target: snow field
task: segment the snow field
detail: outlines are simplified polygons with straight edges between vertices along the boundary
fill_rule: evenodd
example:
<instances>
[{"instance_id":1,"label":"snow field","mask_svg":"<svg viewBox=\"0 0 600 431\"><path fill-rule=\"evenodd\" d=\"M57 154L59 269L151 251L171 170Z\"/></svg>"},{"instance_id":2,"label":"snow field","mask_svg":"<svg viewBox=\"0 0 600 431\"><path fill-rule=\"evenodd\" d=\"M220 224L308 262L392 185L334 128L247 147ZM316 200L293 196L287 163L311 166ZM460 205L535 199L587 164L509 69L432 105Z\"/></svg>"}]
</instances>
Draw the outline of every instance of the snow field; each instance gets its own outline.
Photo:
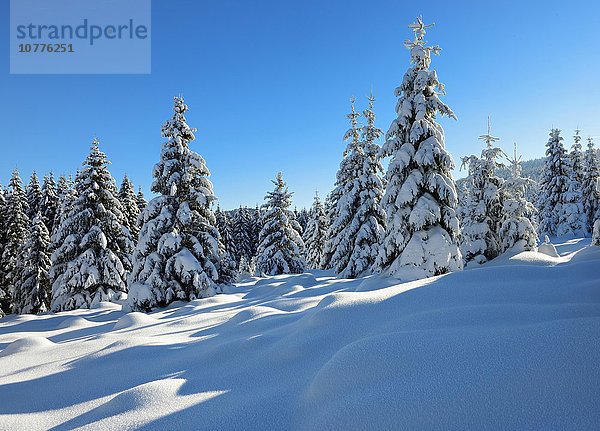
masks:
<instances>
[{"instance_id":1,"label":"snow field","mask_svg":"<svg viewBox=\"0 0 600 431\"><path fill-rule=\"evenodd\" d=\"M98 430L223 429L595 429L600 420L597 404L600 394L600 278L597 270L600 248L584 246L590 241L576 240L556 244L560 258L532 252L501 256L483 267L408 283L380 276L351 280L333 278L327 271L249 279L224 295L185 303L180 301L149 315L122 312L118 304L101 303L98 308L35 316L8 316L0 325L0 429L60 430L81 428Z\"/></svg>"}]
</instances>

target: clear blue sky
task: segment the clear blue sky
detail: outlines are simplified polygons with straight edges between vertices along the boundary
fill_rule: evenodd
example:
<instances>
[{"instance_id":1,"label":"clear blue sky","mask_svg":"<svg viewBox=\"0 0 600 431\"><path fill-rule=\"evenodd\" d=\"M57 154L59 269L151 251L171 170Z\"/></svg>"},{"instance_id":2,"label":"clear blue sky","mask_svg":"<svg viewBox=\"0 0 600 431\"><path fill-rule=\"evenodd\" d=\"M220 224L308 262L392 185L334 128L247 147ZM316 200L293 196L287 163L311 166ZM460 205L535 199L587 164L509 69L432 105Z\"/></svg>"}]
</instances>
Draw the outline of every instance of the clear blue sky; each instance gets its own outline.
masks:
<instances>
[{"instance_id":1,"label":"clear blue sky","mask_svg":"<svg viewBox=\"0 0 600 431\"><path fill-rule=\"evenodd\" d=\"M27 178L35 168L40 174L52 169L57 174L75 172L83 160L95 133L112 162L111 171L119 183L125 172L148 193L152 166L158 160L161 142L160 127L172 112L172 96L182 92L189 106L188 123L199 130L193 148L206 159L221 206L227 209L261 202L277 171L283 170L298 207L310 205L315 188L323 195L331 188L344 146L343 139L350 96L355 95L362 110L371 85L376 95L377 125L386 131L395 114L394 88L399 84L408 65L408 53L402 42L412 36L407 26L418 15L437 25L428 32L427 39L443 48L442 55L434 58L432 66L447 89L445 100L459 117L458 121L441 120L446 130L447 147L455 158L480 151L482 144L476 137L485 131L486 115L491 114L493 133L501 138L498 144L508 150L516 139L525 158L541 157L550 127L561 127L569 146L573 129L579 124L584 136L600 135L599 72L600 8L596 2L533 1L471 2L345 1L232 1L154 0L152 28L152 75L33 75L8 75L8 0L1 3L5 43L0 44L0 66L2 153L0 160L0 181L5 185L14 166Z\"/></svg>"}]
</instances>

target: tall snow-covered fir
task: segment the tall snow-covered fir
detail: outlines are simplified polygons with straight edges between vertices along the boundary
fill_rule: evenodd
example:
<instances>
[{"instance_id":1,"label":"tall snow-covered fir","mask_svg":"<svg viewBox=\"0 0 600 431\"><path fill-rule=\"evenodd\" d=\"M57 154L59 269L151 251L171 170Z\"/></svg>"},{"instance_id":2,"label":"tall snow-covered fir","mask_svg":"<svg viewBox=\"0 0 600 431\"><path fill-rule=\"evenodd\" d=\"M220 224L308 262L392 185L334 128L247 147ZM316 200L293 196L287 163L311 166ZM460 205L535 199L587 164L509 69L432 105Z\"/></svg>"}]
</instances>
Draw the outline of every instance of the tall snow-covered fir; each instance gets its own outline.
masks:
<instances>
[{"instance_id":1,"label":"tall snow-covered fir","mask_svg":"<svg viewBox=\"0 0 600 431\"><path fill-rule=\"evenodd\" d=\"M318 269L322 269L323 253L328 226L328 222L325 213L324 208L319 198L318 193L315 193L314 201L309 213L309 217L306 228L303 233L303 240L305 245L306 255L306 263L311 268Z\"/></svg>"},{"instance_id":2,"label":"tall snow-covered fir","mask_svg":"<svg viewBox=\"0 0 600 431\"><path fill-rule=\"evenodd\" d=\"M496 169L503 167L499 160L505 153L499 148L494 146L494 142L499 139L491 135L490 125L488 117L488 132L478 138L485 142L486 146L482 151L480 157L473 155L463 158L462 165L468 169L467 185L468 203L462 223L462 239L460 248L465 262L484 263L496 257L503 251L502 240L500 231L504 218L506 192L503 188L504 180L496 175Z\"/></svg>"},{"instance_id":3,"label":"tall snow-covered fir","mask_svg":"<svg viewBox=\"0 0 600 431\"><path fill-rule=\"evenodd\" d=\"M24 243L20 250L17 260L17 265L19 269L14 289L13 308L14 313L23 314L28 313L35 314L48 311L50 307L51 287L48 273L51 265L51 261L49 249L50 241L49 232L39 211L32 220Z\"/></svg>"},{"instance_id":4,"label":"tall snow-covered fir","mask_svg":"<svg viewBox=\"0 0 600 431\"><path fill-rule=\"evenodd\" d=\"M324 210L327 220L327 224L328 228L326 234L321 265L322 269L328 269L332 268L332 264L331 260L334 253L335 252L333 239L336 232L333 230L332 225L337 216L337 205L342 193L342 188L336 185L332 191L326 196L324 203Z\"/></svg>"},{"instance_id":5,"label":"tall snow-covered fir","mask_svg":"<svg viewBox=\"0 0 600 431\"><path fill-rule=\"evenodd\" d=\"M60 200L57 191L57 186L52 173L50 173L44 176L41 194L40 212L44 223L50 235L53 231L57 212L60 204Z\"/></svg>"},{"instance_id":6,"label":"tall snow-covered fir","mask_svg":"<svg viewBox=\"0 0 600 431\"><path fill-rule=\"evenodd\" d=\"M543 173L540 183L540 196L538 201L539 217L539 231L540 235L556 236L561 229L561 225L564 220L564 213L562 207L569 184L569 168L566 153L562 141L559 129L553 128L550 133L550 137L546 146L546 156Z\"/></svg>"},{"instance_id":7,"label":"tall snow-covered fir","mask_svg":"<svg viewBox=\"0 0 600 431\"><path fill-rule=\"evenodd\" d=\"M148 203L146 199L142 190L141 185L138 189L138 192L136 196L136 200L138 207L138 209L140 213L144 210Z\"/></svg>"},{"instance_id":8,"label":"tall snow-covered fir","mask_svg":"<svg viewBox=\"0 0 600 431\"><path fill-rule=\"evenodd\" d=\"M504 210L504 215L499 232L499 236L502 242L502 252L511 249L516 252L534 250L537 245L537 233L535 223L535 217L537 210L532 203L527 200L525 196L525 192L526 188L532 185L533 181L528 178L523 178L521 175L520 157L517 156L517 148L515 142L513 158L509 160L511 164L511 177L503 183L503 189L505 193L503 204Z\"/></svg>"},{"instance_id":9,"label":"tall snow-covered fir","mask_svg":"<svg viewBox=\"0 0 600 431\"><path fill-rule=\"evenodd\" d=\"M351 112L348 116L351 126L344 138L349 141L337 175L336 187L340 187L341 197L337 202L336 216L332 223L329 241L331 241L330 247L333 251L331 262L332 267L343 278L353 278L363 275L372 269L384 230L385 214L380 205L383 192L381 177L383 170L378 156L379 148L375 141L382 135L382 130L375 128L375 115L373 111L374 98L370 95L368 108L363 113L368 123L362 128L358 128L357 119L359 115L354 109L354 100L352 100Z\"/></svg>"},{"instance_id":10,"label":"tall snow-covered fir","mask_svg":"<svg viewBox=\"0 0 600 431\"><path fill-rule=\"evenodd\" d=\"M581 185L583 181L583 154L582 150L580 130L576 129L574 133L573 139L573 143L571 149L569 153L569 158L571 171L576 182Z\"/></svg>"},{"instance_id":11,"label":"tall snow-covered fir","mask_svg":"<svg viewBox=\"0 0 600 431\"><path fill-rule=\"evenodd\" d=\"M226 252L233 256L235 253L235 243L233 239L232 232L232 223L231 218L229 214L221 210L219 206L215 212L215 216L216 226L219 232L221 241L223 245Z\"/></svg>"},{"instance_id":12,"label":"tall snow-covered fir","mask_svg":"<svg viewBox=\"0 0 600 431\"><path fill-rule=\"evenodd\" d=\"M259 238L259 244L257 254L256 271L257 275L274 275L292 273L300 273L304 270L305 262L303 255L304 244L297 229L292 223L290 210L292 193L288 189L280 171L272 182L275 186L274 190L266 195L265 211L262 217L263 226Z\"/></svg>"},{"instance_id":13,"label":"tall snow-covered fir","mask_svg":"<svg viewBox=\"0 0 600 431\"><path fill-rule=\"evenodd\" d=\"M28 203L27 212L27 216L31 221L41 209L42 191L36 171L33 171L29 183L26 188L27 203Z\"/></svg>"},{"instance_id":14,"label":"tall snow-covered fir","mask_svg":"<svg viewBox=\"0 0 600 431\"><path fill-rule=\"evenodd\" d=\"M231 284L236 281L238 265L234 257L235 251L235 245L232 236L232 224L229 215L225 212L221 211L218 206L215 215L215 224L220 236L220 251L221 257L218 268L219 277L218 282L221 284Z\"/></svg>"},{"instance_id":15,"label":"tall snow-covered fir","mask_svg":"<svg viewBox=\"0 0 600 431\"><path fill-rule=\"evenodd\" d=\"M175 300L190 300L213 295L219 278L218 269L222 247L211 206L216 199L209 177L210 173L203 158L189 147L194 138L194 130L188 126L184 113L189 109L182 97L174 97L173 117L162 126L162 136L168 140L162 146L160 161L154 166L153 173L154 181L150 189L159 195L150 201L140 216L142 224L138 243L133 254L133 270L129 280L128 307L133 310L147 311L157 306L164 306Z\"/></svg>"},{"instance_id":16,"label":"tall snow-covered fir","mask_svg":"<svg viewBox=\"0 0 600 431\"><path fill-rule=\"evenodd\" d=\"M4 187L0 184L0 263L4 263L2 258L6 243L6 239L7 223L6 225L7 209ZM3 268L0 268L0 317L4 316L4 313L10 310L10 290L5 278L6 274Z\"/></svg>"},{"instance_id":17,"label":"tall snow-covered fir","mask_svg":"<svg viewBox=\"0 0 600 431\"><path fill-rule=\"evenodd\" d=\"M126 174L122 181L119 191L118 196L122 206L124 217L125 215L125 225L129 230L134 241L137 241L139 232L139 228L137 224L137 220L140 213L136 194L131 181Z\"/></svg>"},{"instance_id":18,"label":"tall snow-covered fir","mask_svg":"<svg viewBox=\"0 0 600 431\"><path fill-rule=\"evenodd\" d=\"M580 131L576 129L572 147L567 159L568 168L567 183L567 188L563 196L559 217L559 225L557 229L557 235L560 236L570 235L575 236L584 236L588 233L586 215L584 209L582 190L582 182L583 174L582 165L581 138L579 135Z\"/></svg>"},{"instance_id":19,"label":"tall snow-covered fir","mask_svg":"<svg viewBox=\"0 0 600 431\"><path fill-rule=\"evenodd\" d=\"M57 230L60 225L68 215L71 209L77 195L72 178L61 175L58 180L56 189L59 202L55 215L53 225L53 229L50 233L53 246L55 245L52 239Z\"/></svg>"},{"instance_id":20,"label":"tall snow-covered fir","mask_svg":"<svg viewBox=\"0 0 600 431\"><path fill-rule=\"evenodd\" d=\"M116 184L108 169L109 161L100 149L98 139L93 140L89 154L75 180L76 198L73 202L70 210L63 218L52 239L55 248L52 254L52 266L50 270L50 277L52 281L52 295L51 310L59 311L88 308L102 301L112 301L120 298L122 293L126 291L126 279L131 267L130 256L133 246L131 235L127 228L122 206L119 200Z\"/></svg>"},{"instance_id":21,"label":"tall snow-covered fir","mask_svg":"<svg viewBox=\"0 0 600 431\"><path fill-rule=\"evenodd\" d=\"M231 223L232 230L233 250L234 250L233 257L238 264L243 256L246 260L250 260L253 255L252 249L251 228L251 218L247 208L240 206L238 210L234 211Z\"/></svg>"},{"instance_id":22,"label":"tall snow-covered fir","mask_svg":"<svg viewBox=\"0 0 600 431\"><path fill-rule=\"evenodd\" d=\"M5 298L3 302L4 313L9 312L12 308L12 298L14 294L14 288L17 283L19 267L18 266L18 255L25 241L29 225L29 220L27 216L28 206L26 194L18 171L15 169L11 177L9 184L9 192L6 200L5 223L5 244L0 263L0 288L5 294Z\"/></svg>"},{"instance_id":23,"label":"tall snow-covered fir","mask_svg":"<svg viewBox=\"0 0 600 431\"><path fill-rule=\"evenodd\" d=\"M439 99L439 95L444 93L444 85L438 81L436 72L429 69L432 54L439 54L440 48L436 46L427 46L424 38L426 27L419 17L416 23L409 25L415 33L415 40L404 42L410 53L412 66L407 70L402 83L395 91L398 101L396 107L397 117L390 126L381 153L382 157L391 157L386 176L386 188L382 203L386 213L386 231L376 263L378 270L407 279L417 279L462 269L462 259L458 246L460 227L456 214L457 202L456 186L451 173L455 163L445 148L443 128L436 121L436 114L456 118L451 109Z\"/></svg>"},{"instance_id":24,"label":"tall snow-covered fir","mask_svg":"<svg viewBox=\"0 0 600 431\"><path fill-rule=\"evenodd\" d=\"M600 167L594 144L593 138L589 137L587 141L587 148L584 154L582 170L582 197L585 215L586 215L587 228L590 233L593 229L594 223L600 216L600 192L597 187L598 181L600 178Z\"/></svg>"}]
</instances>

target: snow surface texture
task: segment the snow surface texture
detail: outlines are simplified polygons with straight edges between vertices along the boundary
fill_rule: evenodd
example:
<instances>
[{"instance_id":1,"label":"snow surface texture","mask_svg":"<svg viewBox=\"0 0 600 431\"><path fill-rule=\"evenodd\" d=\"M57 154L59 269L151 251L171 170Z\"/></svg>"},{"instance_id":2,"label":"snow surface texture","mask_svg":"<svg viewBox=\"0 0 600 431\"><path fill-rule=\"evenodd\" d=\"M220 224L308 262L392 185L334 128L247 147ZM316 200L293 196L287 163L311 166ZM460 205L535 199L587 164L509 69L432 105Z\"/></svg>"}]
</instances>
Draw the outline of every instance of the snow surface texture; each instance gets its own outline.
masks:
<instances>
[{"instance_id":1,"label":"snow surface texture","mask_svg":"<svg viewBox=\"0 0 600 431\"><path fill-rule=\"evenodd\" d=\"M403 284L381 275L352 280L335 279L329 271L251 279L226 294L187 303L176 302L152 314L123 313L119 304L103 303L97 308L42 315L9 316L0 322L0 429L61 430L83 427L90 430L273 429L456 429L597 430L600 420L600 275L597 270L600 247L585 247L590 240L554 241L560 257L533 252L502 255L482 267Z\"/></svg>"}]
</instances>

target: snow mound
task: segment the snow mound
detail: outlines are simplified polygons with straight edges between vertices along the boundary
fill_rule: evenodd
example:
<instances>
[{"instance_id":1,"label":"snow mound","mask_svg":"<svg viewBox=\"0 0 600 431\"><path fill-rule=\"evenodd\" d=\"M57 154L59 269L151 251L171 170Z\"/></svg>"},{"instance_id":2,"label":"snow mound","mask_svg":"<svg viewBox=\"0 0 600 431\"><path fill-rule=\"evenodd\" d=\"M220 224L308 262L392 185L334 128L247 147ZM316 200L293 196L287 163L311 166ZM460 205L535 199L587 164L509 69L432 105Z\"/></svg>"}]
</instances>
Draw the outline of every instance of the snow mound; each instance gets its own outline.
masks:
<instances>
[{"instance_id":1,"label":"snow mound","mask_svg":"<svg viewBox=\"0 0 600 431\"><path fill-rule=\"evenodd\" d=\"M186 379L172 378L149 382L124 391L115 396L89 413L83 422L81 418L76 418L68 424L69 428L84 425L86 430L130 430L132 425L142 426L166 414L179 411L209 400L225 393L227 391L213 391L180 396L181 387L186 383Z\"/></svg>"},{"instance_id":2,"label":"snow mound","mask_svg":"<svg viewBox=\"0 0 600 431\"><path fill-rule=\"evenodd\" d=\"M138 312L130 312L119 318L115 324L112 330L119 330L124 329L156 323L156 319L144 313Z\"/></svg>"},{"instance_id":3,"label":"snow mound","mask_svg":"<svg viewBox=\"0 0 600 431\"><path fill-rule=\"evenodd\" d=\"M356 287L355 292L366 292L370 291L377 290L395 285L399 283L399 281L393 278L384 277L376 275L375 276L365 277L361 283Z\"/></svg>"},{"instance_id":4,"label":"snow mound","mask_svg":"<svg viewBox=\"0 0 600 431\"><path fill-rule=\"evenodd\" d=\"M78 328L86 326L90 324L88 320L82 317L78 316L69 316L60 322L56 327L57 330L64 329L74 328Z\"/></svg>"},{"instance_id":5,"label":"snow mound","mask_svg":"<svg viewBox=\"0 0 600 431\"><path fill-rule=\"evenodd\" d=\"M44 337L38 336L30 336L28 337L21 338L12 342L5 348L0 352L0 357L3 357L22 352L35 352L43 350L48 347L54 346L56 344Z\"/></svg>"}]
</instances>

